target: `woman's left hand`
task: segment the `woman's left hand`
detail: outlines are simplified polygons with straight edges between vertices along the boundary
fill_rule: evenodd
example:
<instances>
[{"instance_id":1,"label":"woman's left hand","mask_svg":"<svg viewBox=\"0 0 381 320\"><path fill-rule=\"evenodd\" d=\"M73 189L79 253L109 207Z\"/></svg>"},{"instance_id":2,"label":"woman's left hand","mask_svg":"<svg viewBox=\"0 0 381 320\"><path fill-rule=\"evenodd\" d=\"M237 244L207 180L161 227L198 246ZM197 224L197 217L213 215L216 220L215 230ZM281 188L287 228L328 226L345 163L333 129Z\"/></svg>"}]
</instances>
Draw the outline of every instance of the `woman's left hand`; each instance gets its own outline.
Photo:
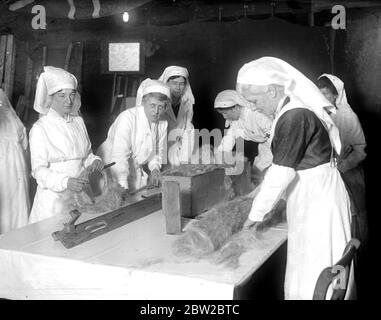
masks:
<instances>
[{"instance_id":1,"label":"woman's left hand","mask_svg":"<svg viewBox=\"0 0 381 320\"><path fill-rule=\"evenodd\" d=\"M250 229L251 228L256 224L256 222L249 219L247 219L244 224L243 227L244 228Z\"/></svg>"},{"instance_id":2,"label":"woman's left hand","mask_svg":"<svg viewBox=\"0 0 381 320\"><path fill-rule=\"evenodd\" d=\"M156 169L151 172L150 180L152 184L152 185L157 187L159 185L160 179L160 171Z\"/></svg>"},{"instance_id":3,"label":"woman's left hand","mask_svg":"<svg viewBox=\"0 0 381 320\"><path fill-rule=\"evenodd\" d=\"M87 167L89 168L87 168L90 173L96 171L101 171L103 169L104 165L102 161L98 159L97 159L93 161L90 166Z\"/></svg>"}]
</instances>

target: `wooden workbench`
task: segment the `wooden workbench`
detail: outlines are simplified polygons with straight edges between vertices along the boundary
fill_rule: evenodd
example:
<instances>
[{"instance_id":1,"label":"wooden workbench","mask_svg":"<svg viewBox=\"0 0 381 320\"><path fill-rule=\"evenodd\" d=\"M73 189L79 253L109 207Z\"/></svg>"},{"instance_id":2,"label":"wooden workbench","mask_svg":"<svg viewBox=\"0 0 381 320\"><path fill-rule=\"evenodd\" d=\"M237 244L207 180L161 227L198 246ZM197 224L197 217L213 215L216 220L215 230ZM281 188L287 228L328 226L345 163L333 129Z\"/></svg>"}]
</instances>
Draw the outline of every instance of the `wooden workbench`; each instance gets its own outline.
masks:
<instances>
[{"instance_id":1,"label":"wooden workbench","mask_svg":"<svg viewBox=\"0 0 381 320\"><path fill-rule=\"evenodd\" d=\"M62 218L52 218L39 222L0 236L0 297L11 299L180 299L234 299L234 288L245 283L286 240L286 225L280 225L263 233L263 238L240 257L239 266L235 269L215 264L208 260L188 261L180 260L171 253L171 244L178 236L165 234L165 218L160 210L154 213L71 249L67 249L59 242L52 241L51 232L62 229ZM82 216L78 223L95 216Z\"/></svg>"}]
</instances>

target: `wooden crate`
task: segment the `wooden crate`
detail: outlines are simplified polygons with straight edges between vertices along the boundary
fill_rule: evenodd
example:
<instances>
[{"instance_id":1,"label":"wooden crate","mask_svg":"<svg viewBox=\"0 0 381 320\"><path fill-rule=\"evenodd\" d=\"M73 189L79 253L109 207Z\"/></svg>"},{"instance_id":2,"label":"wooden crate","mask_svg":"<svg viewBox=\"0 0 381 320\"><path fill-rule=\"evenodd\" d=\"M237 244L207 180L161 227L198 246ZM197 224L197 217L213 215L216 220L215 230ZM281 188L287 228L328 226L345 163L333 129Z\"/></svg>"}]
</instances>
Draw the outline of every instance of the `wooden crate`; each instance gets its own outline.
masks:
<instances>
[{"instance_id":1,"label":"wooden crate","mask_svg":"<svg viewBox=\"0 0 381 320\"><path fill-rule=\"evenodd\" d=\"M167 175L163 176L163 184L166 181L175 181L179 183L181 196L180 206L181 210L181 216L184 217L192 218L221 202L228 200L228 193L224 186L225 172L224 168L218 168L211 171L191 176ZM166 198L166 195L162 196Z\"/></svg>"},{"instance_id":2,"label":"wooden crate","mask_svg":"<svg viewBox=\"0 0 381 320\"><path fill-rule=\"evenodd\" d=\"M247 194L252 191L251 178L251 166L250 162L246 159L244 163L244 167L243 172L239 175L232 175L228 176L232 179L232 185L234 192L236 196L242 196Z\"/></svg>"}]
</instances>

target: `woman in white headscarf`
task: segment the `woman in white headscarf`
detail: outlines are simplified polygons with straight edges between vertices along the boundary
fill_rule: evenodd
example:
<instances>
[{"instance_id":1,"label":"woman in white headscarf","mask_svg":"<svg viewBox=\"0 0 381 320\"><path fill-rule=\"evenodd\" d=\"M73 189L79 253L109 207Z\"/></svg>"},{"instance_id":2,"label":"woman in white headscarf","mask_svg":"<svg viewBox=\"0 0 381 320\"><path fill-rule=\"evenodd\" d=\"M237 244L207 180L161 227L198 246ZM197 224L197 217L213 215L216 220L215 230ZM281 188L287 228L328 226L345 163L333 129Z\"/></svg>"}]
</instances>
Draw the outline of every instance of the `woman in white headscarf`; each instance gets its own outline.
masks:
<instances>
[{"instance_id":1,"label":"woman in white headscarf","mask_svg":"<svg viewBox=\"0 0 381 320\"><path fill-rule=\"evenodd\" d=\"M81 192L88 182L79 177L85 168L90 172L103 169L103 164L101 159L92 153L90 140L83 119L77 114L81 105L80 96L77 90L77 79L71 74L60 68L46 66L38 79L34 104L34 109L42 115L38 121L34 124L30 132L30 146L31 152L32 174L38 185L30 216L29 223L33 223L62 213L64 209L62 199L64 191L68 189L75 192Z\"/></svg>"},{"instance_id":2,"label":"woman in white headscarf","mask_svg":"<svg viewBox=\"0 0 381 320\"><path fill-rule=\"evenodd\" d=\"M28 219L30 207L29 194L29 177L28 154L28 141L26 131L24 126L16 114L4 91L0 87L0 184L0 234L5 233L17 228L23 227L28 223Z\"/></svg>"},{"instance_id":3,"label":"woman in white headscarf","mask_svg":"<svg viewBox=\"0 0 381 320\"><path fill-rule=\"evenodd\" d=\"M194 148L194 127L192 123L193 115L193 107L195 100L191 88L189 80L189 74L186 68L178 66L168 66L159 78L159 80L164 82L170 87L172 104L168 108L164 116L168 123L168 162L173 165L178 165L182 162L189 162Z\"/></svg>"},{"instance_id":4,"label":"woman in white headscarf","mask_svg":"<svg viewBox=\"0 0 381 320\"><path fill-rule=\"evenodd\" d=\"M226 118L226 127L230 127L217 148L218 151L225 152L231 152L236 142L236 139L240 137L246 140L258 143L258 154L254 161L254 166L262 171L268 168L272 162L272 154L270 148L269 138L272 125L272 119L255 108L254 104L248 101L239 93L235 90L224 90L215 97L214 108Z\"/></svg>"},{"instance_id":5,"label":"woman in white headscarf","mask_svg":"<svg viewBox=\"0 0 381 320\"><path fill-rule=\"evenodd\" d=\"M360 254L366 247L368 231L367 216L365 200L365 187L364 174L361 163L366 157L365 149L366 145L365 137L359 120L357 116L353 111L348 103L343 82L336 76L329 74L323 74L318 79L317 85L326 98L336 107L336 112L331 114L332 118L339 130L342 147L337 166L345 183L351 199L352 225L352 232L354 237L358 238L361 242L361 246L357 255L357 261L361 262Z\"/></svg>"},{"instance_id":6,"label":"woman in white headscarf","mask_svg":"<svg viewBox=\"0 0 381 320\"><path fill-rule=\"evenodd\" d=\"M98 149L97 154L100 155L105 162L117 162L114 166L107 169L109 177L131 192L147 186L149 175L154 186L158 183L160 169L165 160L166 152L167 126L167 121L160 118L170 103L170 91L168 86L162 82L157 80L145 79L138 88L136 106L122 112L116 119L109 129L107 138Z\"/></svg>"},{"instance_id":7,"label":"woman in white headscarf","mask_svg":"<svg viewBox=\"0 0 381 320\"><path fill-rule=\"evenodd\" d=\"M312 299L317 280L322 270L336 263L342 256L345 247L351 238L349 198L336 164L334 154L340 154L341 146L338 130L324 108L335 109L314 84L301 73L285 61L271 57L264 57L244 65L240 70L237 77L237 89L247 99L252 102L265 113L275 116L271 134L273 163L267 171L259 193L255 198L245 227L251 227L258 224L275 205L284 193L287 201L288 240L287 263L285 281L285 299ZM353 274L351 270L347 294L348 299L353 293Z\"/></svg>"}]
</instances>

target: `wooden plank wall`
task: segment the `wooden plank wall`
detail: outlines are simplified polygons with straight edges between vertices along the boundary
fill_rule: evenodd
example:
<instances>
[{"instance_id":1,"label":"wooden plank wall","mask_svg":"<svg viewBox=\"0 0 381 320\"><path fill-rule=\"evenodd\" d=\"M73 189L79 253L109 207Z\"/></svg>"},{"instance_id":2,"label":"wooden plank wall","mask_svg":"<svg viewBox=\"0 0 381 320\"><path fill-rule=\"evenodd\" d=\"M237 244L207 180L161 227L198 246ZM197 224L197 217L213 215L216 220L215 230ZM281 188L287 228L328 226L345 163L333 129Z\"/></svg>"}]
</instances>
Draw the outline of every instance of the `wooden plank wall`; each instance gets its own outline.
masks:
<instances>
[{"instance_id":1,"label":"wooden plank wall","mask_svg":"<svg viewBox=\"0 0 381 320\"><path fill-rule=\"evenodd\" d=\"M13 35L9 34L10 35L2 35L0 38L0 85L4 90L8 97L11 102L12 100L13 90L15 62L15 41Z\"/></svg>"}]
</instances>

